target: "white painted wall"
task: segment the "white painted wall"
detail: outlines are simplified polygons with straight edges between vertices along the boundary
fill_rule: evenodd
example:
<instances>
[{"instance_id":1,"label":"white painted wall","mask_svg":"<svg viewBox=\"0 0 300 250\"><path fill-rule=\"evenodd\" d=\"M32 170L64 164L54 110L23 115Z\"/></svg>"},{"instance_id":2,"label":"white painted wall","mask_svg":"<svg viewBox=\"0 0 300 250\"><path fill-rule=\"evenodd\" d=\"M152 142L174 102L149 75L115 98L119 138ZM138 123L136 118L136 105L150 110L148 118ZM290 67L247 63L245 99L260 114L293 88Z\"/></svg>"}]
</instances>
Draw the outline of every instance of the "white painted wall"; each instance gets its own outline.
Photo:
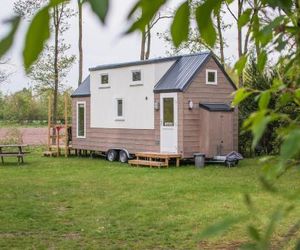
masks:
<instances>
[{"instance_id":1,"label":"white painted wall","mask_svg":"<svg viewBox=\"0 0 300 250\"><path fill-rule=\"evenodd\" d=\"M169 62L164 62L160 63L126 67L114 69L94 71L90 72L91 88L91 128L116 128L139 129L154 129L154 96L153 89L155 85L172 65L174 61ZM116 99L122 98L124 107L124 120L119 120L117 119ZM104 73L109 73L109 88L102 88L100 75ZM132 70L141 70L142 78L142 82L132 82ZM143 85L140 86L130 86L135 83Z\"/></svg>"}]
</instances>

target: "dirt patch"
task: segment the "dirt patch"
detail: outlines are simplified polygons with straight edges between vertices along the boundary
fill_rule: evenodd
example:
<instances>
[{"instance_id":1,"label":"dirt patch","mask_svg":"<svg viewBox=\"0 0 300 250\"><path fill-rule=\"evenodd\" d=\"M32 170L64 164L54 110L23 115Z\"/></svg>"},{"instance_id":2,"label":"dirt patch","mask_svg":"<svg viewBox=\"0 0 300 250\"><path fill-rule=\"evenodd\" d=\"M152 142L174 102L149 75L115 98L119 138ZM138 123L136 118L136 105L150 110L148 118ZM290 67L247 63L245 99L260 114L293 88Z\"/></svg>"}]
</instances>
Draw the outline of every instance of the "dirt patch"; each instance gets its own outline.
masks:
<instances>
[{"instance_id":1,"label":"dirt patch","mask_svg":"<svg viewBox=\"0 0 300 250\"><path fill-rule=\"evenodd\" d=\"M24 144L27 144L32 146L45 145L47 144L47 135L48 133L47 128L18 128L22 135L22 139ZM10 130L10 128L0 128L0 139L5 137Z\"/></svg>"},{"instance_id":2,"label":"dirt patch","mask_svg":"<svg viewBox=\"0 0 300 250\"><path fill-rule=\"evenodd\" d=\"M201 241L198 246L198 249L206 249L223 250L235 250L240 249L240 248L245 242L238 241L234 241L226 243L218 243L214 244L210 242L205 241Z\"/></svg>"}]
</instances>

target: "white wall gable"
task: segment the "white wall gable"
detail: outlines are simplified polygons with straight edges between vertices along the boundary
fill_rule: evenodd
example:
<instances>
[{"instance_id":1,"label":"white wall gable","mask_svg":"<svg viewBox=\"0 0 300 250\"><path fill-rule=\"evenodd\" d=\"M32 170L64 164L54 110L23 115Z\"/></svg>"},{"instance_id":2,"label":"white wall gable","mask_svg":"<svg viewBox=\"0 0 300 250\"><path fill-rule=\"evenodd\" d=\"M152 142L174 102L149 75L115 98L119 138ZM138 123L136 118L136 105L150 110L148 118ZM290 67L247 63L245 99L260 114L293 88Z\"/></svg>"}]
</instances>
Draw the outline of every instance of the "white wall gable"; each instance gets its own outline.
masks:
<instances>
[{"instance_id":1,"label":"white wall gable","mask_svg":"<svg viewBox=\"0 0 300 250\"><path fill-rule=\"evenodd\" d=\"M94 71L90 72L91 94L91 128L116 128L139 129L154 129L154 95L153 90L155 85L162 77L172 65L175 61L152 64L149 64L113 69ZM122 99L123 101L124 114L123 119L117 119L117 99ZM142 78L141 82L132 82L132 71L140 69ZM101 85L101 74L109 74L109 83L106 85Z\"/></svg>"}]
</instances>

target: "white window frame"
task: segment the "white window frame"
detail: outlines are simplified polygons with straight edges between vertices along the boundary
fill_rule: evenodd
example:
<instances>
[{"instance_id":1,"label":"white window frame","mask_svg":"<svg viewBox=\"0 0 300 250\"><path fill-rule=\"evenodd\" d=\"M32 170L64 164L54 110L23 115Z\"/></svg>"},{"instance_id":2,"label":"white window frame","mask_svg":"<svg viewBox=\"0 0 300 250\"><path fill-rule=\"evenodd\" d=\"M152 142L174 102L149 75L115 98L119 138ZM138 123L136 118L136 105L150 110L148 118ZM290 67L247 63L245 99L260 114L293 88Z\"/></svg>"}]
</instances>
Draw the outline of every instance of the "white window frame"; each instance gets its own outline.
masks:
<instances>
[{"instance_id":1,"label":"white window frame","mask_svg":"<svg viewBox=\"0 0 300 250\"><path fill-rule=\"evenodd\" d=\"M120 97L116 97L118 98L115 98L115 121L125 121L125 111L124 98ZM122 116L118 116L118 101L121 100L122 100Z\"/></svg>"},{"instance_id":2,"label":"white window frame","mask_svg":"<svg viewBox=\"0 0 300 250\"><path fill-rule=\"evenodd\" d=\"M210 69L206 69L206 84L211 85L217 85L218 83L218 79L217 70ZM209 82L208 79L208 74L211 73L215 73L215 81L213 82Z\"/></svg>"},{"instance_id":3,"label":"white window frame","mask_svg":"<svg viewBox=\"0 0 300 250\"><path fill-rule=\"evenodd\" d=\"M131 79L132 85L134 85L137 84L135 85L141 84L143 78L142 71L143 70L137 69L135 70L131 70ZM135 81L133 79L133 73L136 72L140 72L140 78L142 79Z\"/></svg>"},{"instance_id":4,"label":"white window frame","mask_svg":"<svg viewBox=\"0 0 300 250\"><path fill-rule=\"evenodd\" d=\"M100 86L104 86L102 87L106 86L109 86L110 84L109 78L109 74L107 73L101 73L100 76ZM102 83L102 76L105 76L103 75L107 75L108 79L108 83Z\"/></svg>"},{"instance_id":5,"label":"white window frame","mask_svg":"<svg viewBox=\"0 0 300 250\"><path fill-rule=\"evenodd\" d=\"M76 103L76 107L77 111L76 122L77 125L76 130L76 134L77 138L82 138L82 139L86 138L86 131L87 127L86 120L86 102L84 101L79 101L77 102ZM79 105L82 105L83 103L84 109L84 135L82 136L79 135Z\"/></svg>"}]
</instances>

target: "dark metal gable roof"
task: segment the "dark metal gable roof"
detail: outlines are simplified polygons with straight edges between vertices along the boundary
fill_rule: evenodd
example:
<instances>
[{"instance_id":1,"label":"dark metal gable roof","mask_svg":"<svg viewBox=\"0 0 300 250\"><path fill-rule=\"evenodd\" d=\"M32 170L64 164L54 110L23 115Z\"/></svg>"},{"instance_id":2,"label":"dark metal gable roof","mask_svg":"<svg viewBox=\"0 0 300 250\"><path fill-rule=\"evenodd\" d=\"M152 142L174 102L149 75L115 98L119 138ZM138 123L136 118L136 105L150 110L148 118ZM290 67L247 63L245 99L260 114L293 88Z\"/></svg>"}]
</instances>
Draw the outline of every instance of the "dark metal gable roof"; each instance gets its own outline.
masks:
<instances>
[{"instance_id":1,"label":"dark metal gable roof","mask_svg":"<svg viewBox=\"0 0 300 250\"><path fill-rule=\"evenodd\" d=\"M202 65L204 65L211 56L211 52L204 52L204 53L182 56L177 59L177 60L167 72L154 87L154 92L156 93L163 92L167 92L184 91L189 85L191 81Z\"/></svg>"},{"instance_id":2,"label":"dark metal gable roof","mask_svg":"<svg viewBox=\"0 0 300 250\"><path fill-rule=\"evenodd\" d=\"M71 96L72 97L81 97L90 96L90 76L88 76L79 86L74 92Z\"/></svg>"},{"instance_id":3,"label":"dark metal gable roof","mask_svg":"<svg viewBox=\"0 0 300 250\"><path fill-rule=\"evenodd\" d=\"M199 103L199 107L209 111L212 112L230 112L234 110L230 105L223 103Z\"/></svg>"}]
</instances>

